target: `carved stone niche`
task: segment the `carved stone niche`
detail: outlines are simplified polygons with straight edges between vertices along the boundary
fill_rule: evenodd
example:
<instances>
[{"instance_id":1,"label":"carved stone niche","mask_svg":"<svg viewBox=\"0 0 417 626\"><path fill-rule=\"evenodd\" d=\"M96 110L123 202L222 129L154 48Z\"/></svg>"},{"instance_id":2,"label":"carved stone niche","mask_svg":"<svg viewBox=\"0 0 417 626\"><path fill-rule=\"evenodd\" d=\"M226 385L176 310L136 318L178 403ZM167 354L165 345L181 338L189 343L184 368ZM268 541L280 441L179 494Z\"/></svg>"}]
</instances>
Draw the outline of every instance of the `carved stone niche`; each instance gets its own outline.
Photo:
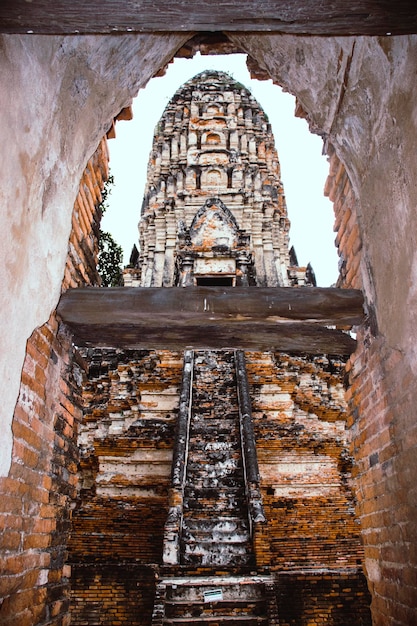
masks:
<instances>
[{"instance_id":1,"label":"carved stone niche","mask_svg":"<svg viewBox=\"0 0 417 626\"><path fill-rule=\"evenodd\" d=\"M179 233L177 255L177 274L176 285L181 286L202 285L209 286L249 286L249 268L253 264L249 248L250 237L240 230L234 216L219 198L209 198L197 212L193 220L189 230L183 226Z\"/></svg>"}]
</instances>

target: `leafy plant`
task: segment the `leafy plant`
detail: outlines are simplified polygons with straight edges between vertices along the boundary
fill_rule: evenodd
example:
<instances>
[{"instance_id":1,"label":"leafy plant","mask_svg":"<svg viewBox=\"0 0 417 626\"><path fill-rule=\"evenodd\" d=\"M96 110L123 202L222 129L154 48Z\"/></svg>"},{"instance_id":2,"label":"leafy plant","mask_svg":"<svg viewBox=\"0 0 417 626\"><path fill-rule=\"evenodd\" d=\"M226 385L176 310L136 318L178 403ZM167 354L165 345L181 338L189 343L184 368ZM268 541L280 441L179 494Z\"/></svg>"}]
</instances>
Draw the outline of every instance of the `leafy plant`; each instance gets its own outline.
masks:
<instances>
[{"instance_id":1,"label":"leafy plant","mask_svg":"<svg viewBox=\"0 0 417 626\"><path fill-rule=\"evenodd\" d=\"M122 278L123 274L122 270L123 254L122 247L116 243L112 236L109 232L104 232L100 228L99 249L97 269L101 279L101 283L103 287L110 287L121 286L123 283Z\"/></svg>"},{"instance_id":2,"label":"leafy plant","mask_svg":"<svg viewBox=\"0 0 417 626\"><path fill-rule=\"evenodd\" d=\"M119 286L123 284L122 278L123 274L122 270L123 256L122 247L117 243L109 232L103 231L100 227L99 232L98 249L99 247L97 269L103 287L110 287ZM108 197L111 193L114 182L114 177L110 174L101 193L102 199L98 206L102 216L109 207Z\"/></svg>"},{"instance_id":3,"label":"leafy plant","mask_svg":"<svg viewBox=\"0 0 417 626\"><path fill-rule=\"evenodd\" d=\"M108 197L111 193L114 185L115 184L113 175L109 173L108 177L101 192L101 201L98 205L98 207L101 211L102 216L109 207L108 202Z\"/></svg>"}]
</instances>

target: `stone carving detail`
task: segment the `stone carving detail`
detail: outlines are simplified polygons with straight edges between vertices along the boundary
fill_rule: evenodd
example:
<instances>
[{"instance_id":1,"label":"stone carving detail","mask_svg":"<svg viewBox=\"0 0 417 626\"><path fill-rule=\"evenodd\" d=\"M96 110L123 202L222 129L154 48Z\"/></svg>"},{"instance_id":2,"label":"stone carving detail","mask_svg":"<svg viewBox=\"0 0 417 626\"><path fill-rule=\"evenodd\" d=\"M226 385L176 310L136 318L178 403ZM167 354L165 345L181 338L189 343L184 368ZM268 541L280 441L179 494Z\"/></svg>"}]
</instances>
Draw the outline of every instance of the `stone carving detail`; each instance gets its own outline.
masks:
<instances>
[{"instance_id":1,"label":"stone carving detail","mask_svg":"<svg viewBox=\"0 0 417 626\"><path fill-rule=\"evenodd\" d=\"M139 226L141 279L140 286L187 286L194 283L192 261L204 251L206 257L220 257L220 247L227 247L235 259L238 254L241 262L236 263L234 285L285 286L307 284L306 268L298 268L289 275L287 269L290 265L288 238L289 224L280 173L279 162L270 125L265 114L250 92L224 73L206 71L189 81L179 89L169 103L156 129L148 167L148 178ZM126 268L125 285L133 285L133 268Z\"/></svg>"}]
</instances>

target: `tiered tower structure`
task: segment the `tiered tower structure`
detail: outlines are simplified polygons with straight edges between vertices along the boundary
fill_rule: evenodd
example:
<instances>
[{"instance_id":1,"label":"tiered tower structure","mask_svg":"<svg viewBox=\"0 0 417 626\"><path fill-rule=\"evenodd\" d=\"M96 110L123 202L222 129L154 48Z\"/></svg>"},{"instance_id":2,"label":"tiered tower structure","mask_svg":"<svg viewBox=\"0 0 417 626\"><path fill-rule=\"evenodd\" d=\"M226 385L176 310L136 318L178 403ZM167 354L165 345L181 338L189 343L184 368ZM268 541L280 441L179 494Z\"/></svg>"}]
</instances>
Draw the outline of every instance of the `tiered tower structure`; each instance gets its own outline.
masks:
<instances>
[{"instance_id":1,"label":"tiered tower structure","mask_svg":"<svg viewBox=\"0 0 417 626\"><path fill-rule=\"evenodd\" d=\"M333 624L370 624L368 597L361 569L362 549L351 487L351 465L345 428L347 414L342 381L344 363L340 358L231 350L169 351L90 349L85 356L90 366L84 388L85 419L78 438L82 451L79 498L74 513L70 555L73 566L73 625L97 623L97 595L103 599L101 606L117 614L120 623L139 624ZM305 289L316 283L310 266L299 268L294 251L289 249L289 222L273 135L265 113L248 90L225 73L206 71L184 84L171 99L155 131L139 228L139 250L135 247L124 274L125 286L174 288L182 299L195 286L230 289L284 286Z\"/></svg>"},{"instance_id":2,"label":"tiered tower structure","mask_svg":"<svg viewBox=\"0 0 417 626\"><path fill-rule=\"evenodd\" d=\"M266 115L249 90L225 73L205 71L186 83L170 101L156 129L148 169L148 174L140 226L140 252L136 263L137 273L128 271L125 275L125 284L158 287L184 286L204 284L230 285L284 286L315 284L311 268L298 268L295 255L289 248L289 223L274 138Z\"/></svg>"}]
</instances>

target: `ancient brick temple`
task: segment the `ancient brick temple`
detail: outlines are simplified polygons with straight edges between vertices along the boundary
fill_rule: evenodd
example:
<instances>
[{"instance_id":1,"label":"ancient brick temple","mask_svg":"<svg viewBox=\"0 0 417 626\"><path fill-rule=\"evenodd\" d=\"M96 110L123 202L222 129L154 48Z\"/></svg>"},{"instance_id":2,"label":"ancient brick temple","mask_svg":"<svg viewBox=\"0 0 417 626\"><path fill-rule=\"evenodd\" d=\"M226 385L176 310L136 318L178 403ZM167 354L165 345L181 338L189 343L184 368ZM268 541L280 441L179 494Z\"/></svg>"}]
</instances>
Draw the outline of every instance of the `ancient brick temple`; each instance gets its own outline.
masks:
<instances>
[{"instance_id":1,"label":"ancient brick temple","mask_svg":"<svg viewBox=\"0 0 417 626\"><path fill-rule=\"evenodd\" d=\"M233 350L125 350L90 348L85 352L86 372L83 388L84 417L78 434L81 453L78 495L73 513L69 557L72 568L72 624L213 624L349 625L370 624L369 597L361 566L363 553L352 485L352 462L348 451L343 380L345 361L341 356ZM139 253L135 248L124 276L126 286L175 288L178 300L194 288L287 287L304 290L316 284L312 267L299 267L294 250L289 250L289 224L277 153L267 117L248 90L225 73L205 71L181 87L171 99L155 131L140 224Z\"/></svg>"}]
</instances>

